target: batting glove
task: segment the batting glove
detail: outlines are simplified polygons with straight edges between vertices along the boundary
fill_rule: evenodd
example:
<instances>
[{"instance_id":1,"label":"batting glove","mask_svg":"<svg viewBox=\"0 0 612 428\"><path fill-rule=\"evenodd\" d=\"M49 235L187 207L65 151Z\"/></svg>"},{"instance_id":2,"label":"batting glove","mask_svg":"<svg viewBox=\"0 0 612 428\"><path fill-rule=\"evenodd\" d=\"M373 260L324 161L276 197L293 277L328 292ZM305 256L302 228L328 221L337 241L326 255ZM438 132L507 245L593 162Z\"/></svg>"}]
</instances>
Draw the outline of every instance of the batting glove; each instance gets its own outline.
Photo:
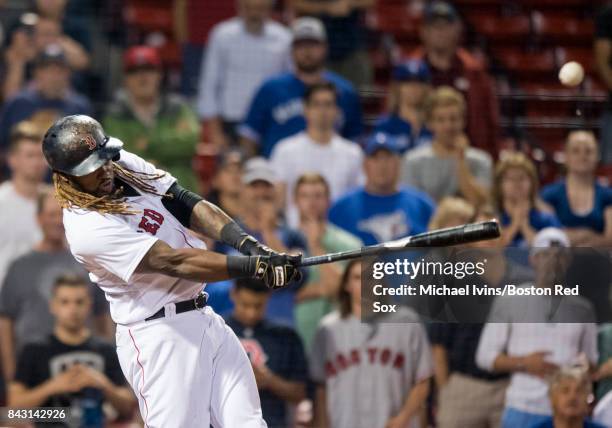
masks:
<instances>
[{"instance_id":1,"label":"batting glove","mask_svg":"<svg viewBox=\"0 0 612 428\"><path fill-rule=\"evenodd\" d=\"M302 255L289 255L282 253L276 253L269 256L227 256L227 267L228 271L232 277L249 277L260 280L268 287L272 289L282 288L293 282L299 282L302 277L299 267Z\"/></svg>"},{"instance_id":2,"label":"batting glove","mask_svg":"<svg viewBox=\"0 0 612 428\"><path fill-rule=\"evenodd\" d=\"M282 253L277 253L270 256L257 256L257 263L254 278L262 280L268 288L275 289L283 287L293 282L298 282L301 278L301 273L299 269L299 264L301 260L301 255L295 256L289 255Z\"/></svg>"}]
</instances>

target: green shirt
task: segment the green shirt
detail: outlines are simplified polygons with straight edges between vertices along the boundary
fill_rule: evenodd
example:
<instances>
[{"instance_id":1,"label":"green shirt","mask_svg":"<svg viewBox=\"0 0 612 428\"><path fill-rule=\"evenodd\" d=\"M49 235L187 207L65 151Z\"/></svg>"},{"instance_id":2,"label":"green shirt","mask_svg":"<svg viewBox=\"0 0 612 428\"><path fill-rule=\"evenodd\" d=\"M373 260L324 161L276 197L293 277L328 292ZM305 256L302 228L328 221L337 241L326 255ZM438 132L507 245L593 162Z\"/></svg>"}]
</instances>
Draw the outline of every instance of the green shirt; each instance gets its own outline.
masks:
<instances>
[{"instance_id":1,"label":"green shirt","mask_svg":"<svg viewBox=\"0 0 612 428\"><path fill-rule=\"evenodd\" d=\"M313 339L320 320L327 314L334 309L334 301L327 298L314 298L298 303L295 307L295 316L296 328L305 345L306 350L309 351ZM362 247L363 243L359 238L332 224L328 223L325 233L322 238L322 247L327 252L335 252L351 250ZM311 284L319 282L320 278L320 267L314 266L309 269L308 283L303 286L307 287Z\"/></svg>"},{"instance_id":2,"label":"green shirt","mask_svg":"<svg viewBox=\"0 0 612 428\"><path fill-rule=\"evenodd\" d=\"M120 94L111 106L103 120L103 126L108 135L118 138L124 142L126 150L132 152L153 163L157 167L167 171L174 176L183 187L194 191L198 190L196 177L192 168L192 160L200 135L200 125L196 115L187 103L177 96L169 95L162 98L159 111L153 124L149 125L142 122L134 115L127 101L125 94Z\"/></svg>"}]
</instances>

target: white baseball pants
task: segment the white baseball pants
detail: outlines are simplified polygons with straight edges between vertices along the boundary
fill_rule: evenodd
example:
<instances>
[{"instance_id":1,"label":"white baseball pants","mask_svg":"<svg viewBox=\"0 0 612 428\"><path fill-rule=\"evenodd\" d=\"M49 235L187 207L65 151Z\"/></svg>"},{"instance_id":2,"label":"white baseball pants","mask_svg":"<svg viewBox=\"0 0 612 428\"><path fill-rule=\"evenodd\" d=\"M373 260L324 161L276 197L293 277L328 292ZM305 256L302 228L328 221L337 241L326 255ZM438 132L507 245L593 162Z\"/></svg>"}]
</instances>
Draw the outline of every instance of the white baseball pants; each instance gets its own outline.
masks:
<instances>
[{"instance_id":1,"label":"white baseball pants","mask_svg":"<svg viewBox=\"0 0 612 428\"><path fill-rule=\"evenodd\" d=\"M216 428L263 428L267 427L262 415L258 391L250 362L238 339L222 318L209 307L176 314L173 303L166 306L166 317L127 325L118 325L116 332L117 351L122 371L138 398L140 411L146 428L209 428L210 424Z\"/></svg>"}]
</instances>

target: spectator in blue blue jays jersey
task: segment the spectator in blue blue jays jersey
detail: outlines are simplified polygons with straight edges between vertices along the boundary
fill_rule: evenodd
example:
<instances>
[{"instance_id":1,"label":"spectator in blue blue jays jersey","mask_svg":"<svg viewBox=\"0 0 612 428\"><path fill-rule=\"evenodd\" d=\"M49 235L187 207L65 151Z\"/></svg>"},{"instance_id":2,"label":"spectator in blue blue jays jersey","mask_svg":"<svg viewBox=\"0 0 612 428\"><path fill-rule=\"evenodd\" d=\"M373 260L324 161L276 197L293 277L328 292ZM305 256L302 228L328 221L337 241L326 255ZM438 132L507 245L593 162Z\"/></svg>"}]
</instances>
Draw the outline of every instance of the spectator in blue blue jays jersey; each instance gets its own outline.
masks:
<instances>
[{"instance_id":1,"label":"spectator in blue blue jays jersey","mask_svg":"<svg viewBox=\"0 0 612 428\"><path fill-rule=\"evenodd\" d=\"M357 236L367 245L383 242L426 231L434 209L434 203L425 193L410 187L399 188L401 149L396 139L384 133L376 133L368 140L365 146L364 170L366 177L366 185L336 200L330 211L329 216L331 222Z\"/></svg>"},{"instance_id":2,"label":"spectator in blue blue jays jersey","mask_svg":"<svg viewBox=\"0 0 612 428\"><path fill-rule=\"evenodd\" d=\"M383 132L394 136L401 146L403 151L409 150L432 140L432 134L425 124L424 104L431 87L431 75L428 65L420 60L407 60L394 66L392 73L392 85L391 89L392 97L390 104L391 112L383 115L376 122L374 132Z\"/></svg>"},{"instance_id":3,"label":"spectator in blue blue jays jersey","mask_svg":"<svg viewBox=\"0 0 612 428\"><path fill-rule=\"evenodd\" d=\"M293 35L291 52L294 65L294 71L278 75L265 81L256 93L251 104L244 122L239 129L242 144L247 152L257 152L267 158L278 141L304 130L306 126L303 110L303 97L307 87L315 83L326 81L333 83L338 93L338 104L341 113L336 127L343 137L354 141L362 133L362 118L359 97L351 84L337 74L327 71L324 67L327 49L327 42L325 30L321 22L317 18L305 17L296 20L292 26Z\"/></svg>"}]
</instances>

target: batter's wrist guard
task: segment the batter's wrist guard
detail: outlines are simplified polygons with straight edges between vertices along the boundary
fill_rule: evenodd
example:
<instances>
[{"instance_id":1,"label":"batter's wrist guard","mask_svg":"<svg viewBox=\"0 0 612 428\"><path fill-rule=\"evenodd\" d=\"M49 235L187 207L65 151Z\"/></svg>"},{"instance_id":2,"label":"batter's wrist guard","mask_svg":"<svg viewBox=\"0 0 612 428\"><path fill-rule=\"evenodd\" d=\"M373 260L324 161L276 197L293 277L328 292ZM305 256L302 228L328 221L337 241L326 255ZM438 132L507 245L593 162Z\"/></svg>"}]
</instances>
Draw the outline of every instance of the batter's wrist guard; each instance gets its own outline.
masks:
<instances>
[{"instance_id":1,"label":"batter's wrist guard","mask_svg":"<svg viewBox=\"0 0 612 428\"><path fill-rule=\"evenodd\" d=\"M231 278L251 278L256 277L258 273L257 271L260 264L259 261L260 257L256 256L227 256L227 270ZM264 272L259 272L262 277Z\"/></svg>"},{"instance_id":2,"label":"batter's wrist guard","mask_svg":"<svg viewBox=\"0 0 612 428\"><path fill-rule=\"evenodd\" d=\"M221 241L231 246L237 250L242 254L249 255L270 255L271 251L269 248L262 245L252 236L247 234L236 222L231 222L222 227L220 235Z\"/></svg>"}]
</instances>

